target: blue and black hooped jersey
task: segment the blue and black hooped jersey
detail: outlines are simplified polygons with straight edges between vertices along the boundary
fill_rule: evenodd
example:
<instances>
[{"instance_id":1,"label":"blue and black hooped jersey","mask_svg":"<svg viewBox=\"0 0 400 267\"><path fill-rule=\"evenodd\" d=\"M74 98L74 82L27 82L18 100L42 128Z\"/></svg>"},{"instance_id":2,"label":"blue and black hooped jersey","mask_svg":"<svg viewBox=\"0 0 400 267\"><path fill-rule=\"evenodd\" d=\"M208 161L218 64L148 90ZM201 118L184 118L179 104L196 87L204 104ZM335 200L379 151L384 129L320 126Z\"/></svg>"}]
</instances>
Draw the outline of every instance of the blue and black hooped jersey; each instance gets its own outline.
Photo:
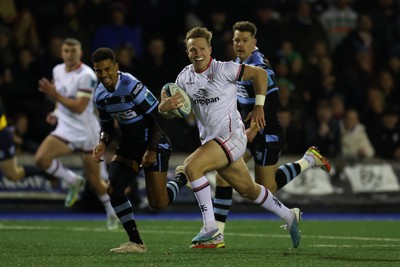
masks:
<instances>
[{"instance_id":1,"label":"blue and black hooped jersey","mask_svg":"<svg viewBox=\"0 0 400 267\"><path fill-rule=\"evenodd\" d=\"M114 91L110 92L100 83L97 87L94 94L94 100L99 111L100 123L103 131L112 133L114 129L114 118L117 122L121 130L121 143L149 142L151 131L155 129L155 120L150 114L157 106L159 102L155 96L137 79L129 73L119 72L119 80Z\"/></svg>"},{"instance_id":2,"label":"blue and black hooped jersey","mask_svg":"<svg viewBox=\"0 0 400 267\"><path fill-rule=\"evenodd\" d=\"M261 54L257 48L246 61L242 62L237 58L236 63L242 63L262 68L268 73L268 85L266 99L264 106L264 110L266 122L266 126L264 129L263 134L274 135L280 135L283 131L278 118L277 114L281 106L281 103L279 97L279 89L276 82L275 74L271 67L269 62L262 53ZM243 119L247 118L248 113L253 110L255 102L255 95L252 81L238 81L238 104L239 110ZM245 123L247 129L249 121Z\"/></svg>"}]
</instances>

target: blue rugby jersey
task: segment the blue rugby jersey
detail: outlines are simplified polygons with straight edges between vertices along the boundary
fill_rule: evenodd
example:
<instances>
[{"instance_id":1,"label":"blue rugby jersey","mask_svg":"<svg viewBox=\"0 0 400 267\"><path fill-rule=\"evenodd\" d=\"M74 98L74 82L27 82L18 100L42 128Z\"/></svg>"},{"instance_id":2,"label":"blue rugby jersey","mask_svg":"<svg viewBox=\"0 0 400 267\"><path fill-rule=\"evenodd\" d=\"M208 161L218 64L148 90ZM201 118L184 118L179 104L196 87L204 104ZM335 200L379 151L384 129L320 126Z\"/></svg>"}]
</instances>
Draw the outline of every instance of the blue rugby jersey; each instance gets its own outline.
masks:
<instances>
[{"instance_id":1,"label":"blue rugby jersey","mask_svg":"<svg viewBox=\"0 0 400 267\"><path fill-rule=\"evenodd\" d=\"M241 63L238 57L235 62L259 67L264 69L268 75L268 86L265 104L264 105L264 109L266 124L263 133L273 135L282 133L283 131L278 118L277 114L281 106L281 103L279 97L279 89L276 83L275 74L271 67L269 62L262 53L261 54L257 48L248 59ZM253 110L255 102L255 95L252 80L246 81L238 81L238 106L243 120L247 118L248 113ZM250 127L249 126L250 121L246 121L246 128Z\"/></svg>"},{"instance_id":2,"label":"blue rugby jersey","mask_svg":"<svg viewBox=\"0 0 400 267\"><path fill-rule=\"evenodd\" d=\"M129 73L119 72L119 80L114 91L110 93L100 82L94 93L94 100L99 111L100 124L103 130L112 133L114 126L114 119L117 121L122 133L121 142L129 142L127 143L149 141L150 129L154 129L155 119L149 115L157 106L159 102L155 96L136 78Z\"/></svg>"}]
</instances>

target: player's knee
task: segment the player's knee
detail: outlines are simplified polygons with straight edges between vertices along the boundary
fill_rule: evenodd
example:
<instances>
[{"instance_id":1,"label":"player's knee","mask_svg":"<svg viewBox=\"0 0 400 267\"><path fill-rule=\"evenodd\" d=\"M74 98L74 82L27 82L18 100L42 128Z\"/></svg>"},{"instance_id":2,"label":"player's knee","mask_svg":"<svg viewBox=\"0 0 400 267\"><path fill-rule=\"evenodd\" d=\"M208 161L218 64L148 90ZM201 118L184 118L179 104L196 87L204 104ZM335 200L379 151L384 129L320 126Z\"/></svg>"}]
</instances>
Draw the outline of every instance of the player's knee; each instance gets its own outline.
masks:
<instances>
[{"instance_id":1,"label":"player's knee","mask_svg":"<svg viewBox=\"0 0 400 267\"><path fill-rule=\"evenodd\" d=\"M165 209L169 204L172 191L167 188L163 187L159 187L153 186L154 187L147 188L147 194L148 206L152 209L158 211Z\"/></svg>"},{"instance_id":2,"label":"player's knee","mask_svg":"<svg viewBox=\"0 0 400 267\"><path fill-rule=\"evenodd\" d=\"M193 160L190 158L189 158L185 160L184 165L184 170L187 175L190 182L192 178L198 178L204 175L205 171L203 170L203 166L200 165L198 161L194 160Z\"/></svg>"},{"instance_id":3,"label":"player's knee","mask_svg":"<svg viewBox=\"0 0 400 267\"><path fill-rule=\"evenodd\" d=\"M125 188L121 182L121 180L119 179L113 179L113 182L111 182L107 189L107 193L109 196L112 203L115 201L125 197Z\"/></svg>"},{"instance_id":4,"label":"player's knee","mask_svg":"<svg viewBox=\"0 0 400 267\"><path fill-rule=\"evenodd\" d=\"M163 201L160 199L149 199L148 202L148 204L150 208L155 210L158 211L165 209L168 205L167 201Z\"/></svg>"},{"instance_id":5,"label":"player's knee","mask_svg":"<svg viewBox=\"0 0 400 267\"><path fill-rule=\"evenodd\" d=\"M125 197L125 191L126 187L130 184L135 177L136 177L137 173L124 164L118 161L114 161L110 163L109 174L110 182L107 191L111 201L119 199Z\"/></svg>"},{"instance_id":6,"label":"player's knee","mask_svg":"<svg viewBox=\"0 0 400 267\"><path fill-rule=\"evenodd\" d=\"M39 168L43 170L47 170L50 167L51 161L48 160L44 157L39 155L35 155L34 159L35 161L35 163Z\"/></svg>"},{"instance_id":7,"label":"player's knee","mask_svg":"<svg viewBox=\"0 0 400 267\"><path fill-rule=\"evenodd\" d=\"M126 199L126 197L123 189L118 187L114 187L110 186L107 191L108 196L109 194L111 204L114 206L114 203L120 203L125 201L121 201Z\"/></svg>"}]
</instances>

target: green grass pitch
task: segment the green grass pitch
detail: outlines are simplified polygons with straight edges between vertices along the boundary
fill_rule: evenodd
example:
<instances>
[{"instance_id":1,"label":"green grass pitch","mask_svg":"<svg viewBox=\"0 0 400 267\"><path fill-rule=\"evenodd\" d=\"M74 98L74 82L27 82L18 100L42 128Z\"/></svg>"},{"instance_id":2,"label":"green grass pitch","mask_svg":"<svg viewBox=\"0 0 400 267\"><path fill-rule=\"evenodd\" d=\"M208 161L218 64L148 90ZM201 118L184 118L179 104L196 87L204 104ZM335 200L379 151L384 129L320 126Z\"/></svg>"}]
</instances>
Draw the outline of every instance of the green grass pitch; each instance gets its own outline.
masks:
<instances>
[{"instance_id":1,"label":"green grass pitch","mask_svg":"<svg viewBox=\"0 0 400 267\"><path fill-rule=\"evenodd\" d=\"M153 220L137 220L142 237L148 248L147 254L110 255L109 250L128 240L124 230L106 231L103 221L86 221L34 220L22 221L2 220L0 224L0 266L124 266L199 266L208 267L219 266L241 266L245 267L264 266L270 267L279 266L336 266L381 266L400 266L400 221L322 221L306 220L301 222L302 240L298 249L292 249L289 234L279 227L281 223L276 220L232 220L227 223L225 239L227 247L223 249L189 249L190 241L197 233L201 225L201 221Z\"/></svg>"}]
</instances>

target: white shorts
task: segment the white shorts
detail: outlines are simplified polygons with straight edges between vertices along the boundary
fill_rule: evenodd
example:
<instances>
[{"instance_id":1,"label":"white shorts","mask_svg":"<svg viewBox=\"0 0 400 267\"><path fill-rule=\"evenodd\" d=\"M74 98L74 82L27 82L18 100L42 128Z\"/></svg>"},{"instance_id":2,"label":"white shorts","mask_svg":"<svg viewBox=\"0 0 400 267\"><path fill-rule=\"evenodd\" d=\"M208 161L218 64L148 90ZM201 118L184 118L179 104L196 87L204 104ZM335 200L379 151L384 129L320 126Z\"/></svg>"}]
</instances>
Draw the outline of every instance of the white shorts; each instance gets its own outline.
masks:
<instances>
[{"instance_id":1,"label":"white shorts","mask_svg":"<svg viewBox=\"0 0 400 267\"><path fill-rule=\"evenodd\" d=\"M228 133L225 135L214 138L214 139L221 147L223 149L230 164L236 161L242 157L245 152L247 143L247 138L243 130L244 129L238 129L234 132Z\"/></svg>"},{"instance_id":2,"label":"white shorts","mask_svg":"<svg viewBox=\"0 0 400 267\"><path fill-rule=\"evenodd\" d=\"M78 130L77 128L73 129L70 127L66 127L62 125L58 125L57 128L50 134L66 142L70 148L74 151L81 152L91 152L98 143L99 139L100 127L97 121L84 126L86 131Z\"/></svg>"}]
</instances>

